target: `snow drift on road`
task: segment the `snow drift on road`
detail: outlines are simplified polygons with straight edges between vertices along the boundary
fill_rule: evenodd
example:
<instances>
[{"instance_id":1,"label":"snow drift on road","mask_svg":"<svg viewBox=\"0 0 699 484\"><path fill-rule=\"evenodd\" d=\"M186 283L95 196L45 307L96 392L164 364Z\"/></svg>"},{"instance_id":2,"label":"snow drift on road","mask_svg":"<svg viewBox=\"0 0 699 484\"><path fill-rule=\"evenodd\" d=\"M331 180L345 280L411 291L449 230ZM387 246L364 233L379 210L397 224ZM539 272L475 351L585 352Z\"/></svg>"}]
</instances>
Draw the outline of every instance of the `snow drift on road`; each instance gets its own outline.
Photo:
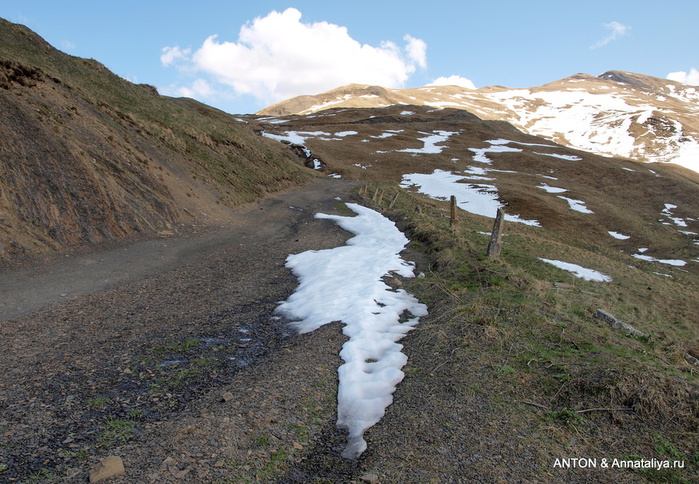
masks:
<instances>
[{"instance_id":1,"label":"snow drift on road","mask_svg":"<svg viewBox=\"0 0 699 484\"><path fill-rule=\"evenodd\" d=\"M348 445L342 455L346 458L357 458L368 446L363 438L365 430L377 423L383 416L386 407L392 403L392 394L404 375L401 369L407 361L407 356L401 353L402 345L397 343L427 312L426 306L402 289L394 290L381 279L393 273L406 277L413 277L413 266L398 255L409 241L392 222L373 210L356 204L346 203L358 216L351 217L317 214L316 218L330 219L356 236L347 241L347 245L331 249L305 252L288 256L286 264L299 279L299 288L278 308L302 334L334 321L342 321L345 325L343 333L350 338L343 346L340 356L346 362L339 368L338 411L337 427L349 431Z\"/></svg>"}]
</instances>

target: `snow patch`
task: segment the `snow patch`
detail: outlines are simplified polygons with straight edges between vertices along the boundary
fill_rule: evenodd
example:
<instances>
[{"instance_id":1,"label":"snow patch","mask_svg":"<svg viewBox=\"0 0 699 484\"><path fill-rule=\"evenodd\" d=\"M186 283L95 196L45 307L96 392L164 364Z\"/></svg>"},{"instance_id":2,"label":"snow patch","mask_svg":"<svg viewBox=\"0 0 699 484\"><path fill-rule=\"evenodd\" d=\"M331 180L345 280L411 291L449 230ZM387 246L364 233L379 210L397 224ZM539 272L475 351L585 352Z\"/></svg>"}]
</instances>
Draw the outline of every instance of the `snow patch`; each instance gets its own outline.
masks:
<instances>
[{"instance_id":1,"label":"snow patch","mask_svg":"<svg viewBox=\"0 0 699 484\"><path fill-rule=\"evenodd\" d=\"M649 256L638 254L632 254L632 257L642 260L652 262L656 262L660 263L674 266L679 267L685 266L686 262L682 260L664 259L659 259Z\"/></svg>"},{"instance_id":2,"label":"snow patch","mask_svg":"<svg viewBox=\"0 0 699 484\"><path fill-rule=\"evenodd\" d=\"M570 208L573 210L581 213L592 214L595 212L587 208L584 201L577 200L561 196L557 196L560 198L568 202Z\"/></svg>"},{"instance_id":3,"label":"snow patch","mask_svg":"<svg viewBox=\"0 0 699 484\"><path fill-rule=\"evenodd\" d=\"M574 264L550 259L540 258L538 259L572 273L577 277L588 281L607 282L612 282L612 278L600 272Z\"/></svg>"},{"instance_id":4,"label":"snow patch","mask_svg":"<svg viewBox=\"0 0 699 484\"><path fill-rule=\"evenodd\" d=\"M608 234L614 238L620 240L626 240L630 238L630 236L624 235L620 233L613 231L608 231Z\"/></svg>"},{"instance_id":5,"label":"snow patch","mask_svg":"<svg viewBox=\"0 0 699 484\"><path fill-rule=\"evenodd\" d=\"M535 154L543 156L547 156L565 160L572 161L581 161L582 159L583 158L577 156L571 155L563 155L559 154L549 153L534 152L534 155Z\"/></svg>"},{"instance_id":6,"label":"snow patch","mask_svg":"<svg viewBox=\"0 0 699 484\"><path fill-rule=\"evenodd\" d=\"M276 140L281 142L286 141L292 144L304 145L307 139L311 137L320 136L330 136L332 134L320 131L314 132L305 132L289 131L285 133L287 134L280 135L264 132L262 133L265 137Z\"/></svg>"},{"instance_id":7,"label":"snow patch","mask_svg":"<svg viewBox=\"0 0 699 484\"><path fill-rule=\"evenodd\" d=\"M299 286L290 297L279 305L278 310L292 321L292 325L302 334L334 321L344 322L343 333L350 338L343 346L339 356L346 362L339 368L338 415L337 427L349 431L348 444L342 455L347 458L357 458L368 446L363 438L365 430L377 423L384 415L386 407L392 403L392 394L404 375L401 370L407 360L398 341L417 324L419 317L427 314L427 307L403 289L394 290L381 280L391 272L406 277L414 277L413 266L398 255L409 241L392 222L377 212L357 204L347 203L348 207L358 215L353 217L319 214L315 218L330 219L356 236L347 241L347 245L331 249L305 252L288 256L286 264L299 279Z\"/></svg>"},{"instance_id":8,"label":"snow patch","mask_svg":"<svg viewBox=\"0 0 699 484\"><path fill-rule=\"evenodd\" d=\"M688 227L688 225L684 219L677 217L673 216L672 210L677 208L677 206L673 204L666 203L663 210L661 212L663 215L673 221L674 224L680 227Z\"/></svg>"},{"instance_id":9,"label":"snow patch","mask_svg":"<svg viewBox=\"0 0 699 484\"><path fill-rule=\"evenodd\" d=\"M415 149L410 148L395 151L418 154L440 154L447 146L437 146L437 143L442 143L447 141L449 137L459 133L439 130L433 134L423 138L418 139L424 143L423 148Z\"/></svg>"},{"instance_id":10,"label":"snow patch","mask_svg":"<svg viewBox=\"0 0 699 484\"><path fill-rule=\"evenodd\" d=\"M545 183L540 184L542 185L536 187L544 190L548 193L562 193L567 191L567 189L566 189L555 187L550 186Z\"/></svg>"},{"instance_id":11,"label":"snow patch","mask_svg":"<svg viewBox=\"0 0 699 484\"><path fill-rule=\"evenodd\" d=\"M487 157L487 153L519 152L522 152L522 149L505 146L511 141L502 139L497 140L487 140L486 142L490 144L490 146L485 148L470 148L468 149L474 153L473 157L473 161L488 164L492 164L492 160Z\"/></svg>"},{"instance_id":12,"label":"snow patch","mask_svg":"<svg viewBox=\"0 0 699 484\"><path fill-rule=\"evenodd\" d=\"M437 169L432 174L422 174L416 173L403 175L401 186L404 188L417 187L418 192L426 195L431 198L441 200L448 200L452 195L456 197L458 207L467 212L487 217L494 218L498 209L504 206L498 199L497 188L492 185L460 183L467 179L464 176ZM505 220L513 222L523 223L532 226L540 226L536 220L526 220L517 215L505 214Z\"/></svg>"}]
</instances>

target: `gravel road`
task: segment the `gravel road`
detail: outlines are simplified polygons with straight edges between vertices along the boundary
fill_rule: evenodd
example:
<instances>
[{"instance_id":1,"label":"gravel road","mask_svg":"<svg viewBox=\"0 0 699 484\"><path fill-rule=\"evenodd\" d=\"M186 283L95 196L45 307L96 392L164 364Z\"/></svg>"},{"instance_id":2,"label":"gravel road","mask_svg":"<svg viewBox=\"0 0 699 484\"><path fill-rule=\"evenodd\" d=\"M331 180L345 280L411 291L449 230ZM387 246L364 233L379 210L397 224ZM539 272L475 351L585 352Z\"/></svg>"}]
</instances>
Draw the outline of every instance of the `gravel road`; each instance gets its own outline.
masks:
<instances>
[{"instance_id":1,"label":"gravel road","mask_svg":"<svg viewBox=\"0 0 699 484\"><path fill-rule=\"evenodd\" d=\"M311 336L295 336L273 310L296 288L297 280L283 264L290 253L340 246L349 235L330 221L313 218L315 213L348 213L341 200L349 200L353 183L340 180L321 180L295 191L274 195L260 202L237 209L228 223L181 237L161 238L70 257L45 265L0 273L0 335L5 349L0 364L0 464L5 468L0 477L7 482L24 482L27 478L45 482L69 476L69 481L84 482L90 467L111 453L122 457L128 472L122 482L160 482L181 479L188 482L231 475L230 459L257 447L269 447L270 434L254 431L272 416L285 412L283 432L299 431L294 441L300 453L310 440L310 433L332 430L338 349L344 339L337 323ZM322 409L308 413L309 398L317 398ZM172 446L182 445L182 425L191 444L173 451ZM234 395L224 408L219 401L225 390ZM246 420L238 428L228 429L236 418Z\"/></svg>"}]
</instances>

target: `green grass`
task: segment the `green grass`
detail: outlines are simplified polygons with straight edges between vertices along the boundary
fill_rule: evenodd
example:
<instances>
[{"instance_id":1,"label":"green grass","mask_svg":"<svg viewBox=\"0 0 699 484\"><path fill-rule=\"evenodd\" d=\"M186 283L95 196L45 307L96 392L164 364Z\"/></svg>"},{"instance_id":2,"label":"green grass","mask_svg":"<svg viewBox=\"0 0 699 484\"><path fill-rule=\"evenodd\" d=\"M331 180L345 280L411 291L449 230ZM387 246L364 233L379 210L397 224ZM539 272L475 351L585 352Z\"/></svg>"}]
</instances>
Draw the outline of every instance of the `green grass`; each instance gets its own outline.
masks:
<instances>
[{"instance_id":1,"label":"green grass","mask_svg":"<svg viewBox=\"0 0 699 484\"><path fill-rule=\"evenodd\" d=\"M106 407L108 405L109 401L106 397L93 397L89 399L88 400L88 406L91 408L97 409Z\"/></svg>"},{"instance_id":2,"label":"green grass","mask_svg":"<svg viewBox=\"0 0 699 484\"><path fill-rule=\"evenodd\" d=\"M158 346L152 348L151 352L155 355L161 358L169 356L185 355L187 353L197 348L200 344L201 340L197 338L191 338L186 340Z\"/></svg>"},{"instance_id":3,"label":"green grass","mask_svg":"<svg viewBox=\"0 0 699 484\"><path fill-rule=\"evenodd\" d=\"M550 447L549 452L566 452L555 440L575 437L588 455L632 454L691 460L691 443L699 437L699 408L690 396L699 389L699 374L682 359L686 344L696 338L698 280L692 273L677 272L673 279L656 276L646 270L628 267L628 258L616 249L547 229L505 224L505 244L499 260L485 257L488 238L481 234L492 222L462 212L458 231L450 230L442 204L405 193L390 212L405 226L412 245L428 254L426 277L410 281L405 287L431 308L431 316L420 323L420 333L413 345L428 344L431 357L430 368L449 368L446 378L466 382L462 393L488 399L490 405L507 411L516 407L511 424L523 429L538 428L540 433L557 436L552 442L537 441L537 445ZM614 283L588 282L537 259L541 256L574 262L612 275ZM649 334L650 338L630 337L592 316L598 307ZM406 374L411 390L421 384L430 389L438 375L408 367ZM698 475L695 470L643 476L656 482L682 482L689 475ZM495 381L470 384L469 368L489 368ZM674 435L683 431L684 439L668 441L658 435Z\"/></svg>"},{"instance_id":4,"label":"green grass","mask_svg":"<svg viewBox=\"0 0 699 484\"><path fill-rule=\"evenodd\" d=\"M134 430L136 423L130 419L107 419L101 431L97 437L97 442L100 447L109 447L118 443L129 440L133 435Z\"/></svg>"}]
</instances>

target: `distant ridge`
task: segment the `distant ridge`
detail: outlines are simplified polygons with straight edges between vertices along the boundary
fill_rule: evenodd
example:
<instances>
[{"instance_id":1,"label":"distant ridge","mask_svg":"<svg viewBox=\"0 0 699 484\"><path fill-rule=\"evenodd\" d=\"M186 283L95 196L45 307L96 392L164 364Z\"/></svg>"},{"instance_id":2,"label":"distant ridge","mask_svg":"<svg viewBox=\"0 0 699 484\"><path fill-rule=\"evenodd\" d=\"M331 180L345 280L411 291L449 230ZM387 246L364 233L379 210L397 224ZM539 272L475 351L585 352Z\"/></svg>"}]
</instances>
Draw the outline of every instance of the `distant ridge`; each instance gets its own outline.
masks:
<instances>
[{"instance_id":1,"label":"distant ridge","mask_svg":"<svg viewBox=\"0 0 699 484\"><path fill-rule=\"evenodd\" d=\"M352 108L383 107L391 105L416 105L467 110L486 120L501 120L509 122L527 133L546 138L571 147L609 156L616 156L644 162L672 162L699 172L699 89L673 81L616 70L612 70L596 76L581 73L537 87L525 89L514 89L498 86L490 86L474 90L457 86L430 86L408 89L390 89L374 86L352 84L313 96L302 96L274 104L260 111L259 115L276 116L295 114L307 115L331 108Z\"/></svg>"}]
</instances>

